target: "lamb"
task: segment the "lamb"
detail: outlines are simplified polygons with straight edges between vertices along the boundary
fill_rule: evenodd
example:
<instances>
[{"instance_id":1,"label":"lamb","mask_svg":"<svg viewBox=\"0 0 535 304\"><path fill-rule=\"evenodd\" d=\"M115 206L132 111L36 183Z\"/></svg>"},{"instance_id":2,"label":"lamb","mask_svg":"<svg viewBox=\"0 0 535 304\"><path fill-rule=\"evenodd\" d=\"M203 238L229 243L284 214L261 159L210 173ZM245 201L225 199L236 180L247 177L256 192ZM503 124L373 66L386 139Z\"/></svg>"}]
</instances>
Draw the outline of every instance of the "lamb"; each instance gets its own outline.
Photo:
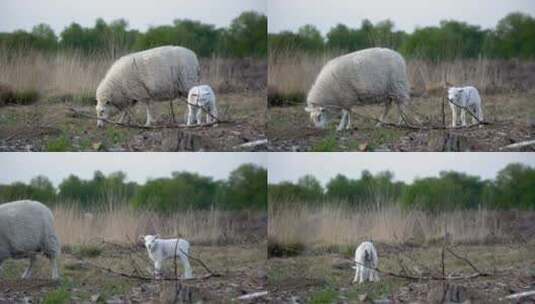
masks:
<instances>
[{"instance_id":1,"label":"lamb","mask_svg":"<svg viewBox=\"0 0 535 304\"><path fill-rule=\"evenodd\" d=\"M483 121L483 116L481 104L481 98L478 91L475 87L469 86L464 87L452 87L448 88L448 100L452 113L452 127L456 127L457 123L457 110L460 109L461 113L461 118L462 126L466 126L466 110L470 111L472 114L472 124Z\"/></svg>"},{"instance_id":2,"label":"lamb","mask_svg":"<svg viewBox=\"0 0 535 304\"><path fill-rule=\"evenodd\" d=\"M119 121L123 122L128 113L128 109L138 102L145 104L146 110L146 126L150 126L154 121L150 108L151 102L158 101L172 100L187 95L190 89L199 83L200 69L196 54L187 48L175 46L163 46L124 56L117 60L110 68L96 90L96 100L97 126L103 127L106 119L118 112L121 114Z\"/></svg>"},{"instance_id":3,"label":"lamb","mask_svg":"<svg viewBox=\"0 0 535 304\"><path fill-rule=\"evenodd\" d=\"M162 264L165 260L173 258L178 255L184 267L184 278L188 279L192 277L192 271L188 257L190 245L188 241L183 239L160 239L159 234L155 235L146 235L142 237L150 259L154 262L154 273L157 278L160 278Z\"/></svg>"},{"instance_id":4,"label":"lamb","mask_svg":"<svg viewBox=\"0 0 535 304\"><path fill-rule=\"evenodd\" d=\"M20 200L0 205L0 268L3 261L8 258L20 259L21 258L30 258L30 263L22 275L23 280L31 277L32 271L32 267L35 262L37 253L43 253L51 261L52 267L52 279L55 280L59 279L59 275L57 258L60 254L60 241L54 229L54 218L50 209L44 205L36 201L26 200Z\"/></svg>"},{"instance_id":5,"label":"lamb","mask_svg":"<svg viewBox=\"0 0 535 304\"><path fill-rule=\"evenodd\" d=\"M392 50L384 48L371 48L358 51L335 58L328 62L321 70L307 96L307 106L305 110L310 113L310 117L316 127L325 128L328 122L327 110L334 109L342 110L342 118L337 128L338 131L350 128L350 114L351 108L357 105L372 104L385 102L385 109L380 119L381 124L387 115L393 102L397 105L401 119L404 112L406 103L410 100L409 93L410 88L407 76L405 60L400 54Z\"/></svg>"},{"instance_id":6,"label":"lamb","mask_svg":"<svg viewBox=\"0 0 535 304\"><path fill-rule=\"evenodd\" d=\"M360 283L368 281L373 282L379 281L379 276L377 271L378 263L378 257L376 249L371 241L365 241L356 249L355 254L355 266L353 267L356 271L353 283Z\"/></svg>"},{"instance_id":7,"label":"lamb","mask_svg":"<svg viewBox=\"0 0 535 304\"><path fill-rule=\"evenodd\" d=\"M217 113L216 100L215 94L212 89L209 85L201 85L193 87L189 92L188 97L188 110L187 125L191 125L197 123L202 125L202 113L206 111L206 123L209 124L215 121L217 117Z\"/></svg>"}]
</instances>

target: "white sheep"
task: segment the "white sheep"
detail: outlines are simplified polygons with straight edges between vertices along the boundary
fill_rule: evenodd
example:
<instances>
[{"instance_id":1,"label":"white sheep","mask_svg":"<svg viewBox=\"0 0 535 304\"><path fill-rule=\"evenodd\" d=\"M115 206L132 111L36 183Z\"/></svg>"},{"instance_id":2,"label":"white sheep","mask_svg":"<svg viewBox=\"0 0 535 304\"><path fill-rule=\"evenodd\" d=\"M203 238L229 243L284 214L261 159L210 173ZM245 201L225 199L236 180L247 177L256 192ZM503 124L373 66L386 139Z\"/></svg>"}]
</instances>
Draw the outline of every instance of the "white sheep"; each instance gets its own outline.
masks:
<instances>
[{"instance_id":1,"label":"white sheep","mask_svg":"<svg viewBox=\"0 0 535 304\"><path fill-rule=\"evenodd\" d=\"M217 110L215 93L209 85L200 85L191 88L188 94L188 110L187 125L198 124L202 124L202 114L206 112L206 123L209 124L215 121L217 117Z\"/></svg>"},{"instance_id":2,"label":"white sheep","mask_svg":"<svg viewBox=\"0 0 535 304\"><path fill-rule=\"evenodd\" d=\"M23 280L31 277L32 271L32 267L36 260L36 254L41 253L48 257L52 265L52 279L56 280L59 279L58 263L57 259L60 253L60 244L59 239L54 229L54 218L50 209L44 205L38 202L29 200L21 200L0 205L0 268L3 261L8 258L20 259L21 258L30 258L30 263L22 275Z\"/></svg>"},{"instance_id":3,"label":"white sheep","mask_svg":"<svg viewBox=\"0 0 535 304\"><path fill-rule=\"evenodd\" d=\"M184 278L188 279L192 277L192 271L188 257L190 245L188 241L183 239L160 239L159 233L156 235L146 235L142 237L150 259L154 262L154 273L157 278L160 276L163 262L168 259L174 259L176 255L179 257L184 267Z\"/></svg>"},{"instance_id":4,"label":"white sheep","mask_svg":"<svg viewBox=\"0 0 535 304\"><path fill-rule=\"evenodd\" d=\"M371 241L365 241L356 249L355 254L355 266L353 267L355 270L355 276L352 283L360 283L368 281L375 282L379 281L379 276L376 270L378 266L378 257L376 249Z\"/></svg>"},{"instance_id":5,"label":"white sheep","mask_svg":"<svg viewBox=\"0 0 535 304\"><path fill-rule=\"evenodd\" d=\"M448 88L448 100L452 114L452 127L456 127L457 123L457 110L461 111L461 120L462 126L467 126L466 117L466 110L470 111L472 114L472 124L483 121L483 115L482 110L481 99L480 95L478 91L475 87L469 86L464 87L452 87Z\"/></svg>"},{"instance_id":6,"label":"white sheep","mask_svg":"<svg viewBox=\"0 0 535 304\"><path fill-rule=\"evenodd\" d=\"M171 101L181 96L186 96L191 88L199 83L200 69L196 53L186 48L175 46L164 46L123 56L112 65L99 85L96 92L96 100L97 126L102 127L105 123L104 119L108 119L117 112L121 113L120 122L128 115L128 109L138 102L144 103L146 108L146 126L150 126L154 121L150 108L150 103L156 101Z\"/></svg>"},{"instance_id":7,"label":"white sheep","mask_svg":"<svg viewBox=\"0 0 535 304\"><path fill-rule=\"evenodd\" d=\"M310 113L311 118L316 127L325 128L328 122L327 111L333 109L342 111L342 118L336 130L350 129L350 112L353 107L358 105L373 104L385 102L385 110L380 119L382 123L389 112L392 102L396 104L400 113L400 121L402 113L405 113L405 106L409 99L409 84L407 76L405 60L400 54L392 50L384 48L370 48L341 56L330 60L321 70L307 96L307 106L305 110Z\"/></svg>"}]
</instances>

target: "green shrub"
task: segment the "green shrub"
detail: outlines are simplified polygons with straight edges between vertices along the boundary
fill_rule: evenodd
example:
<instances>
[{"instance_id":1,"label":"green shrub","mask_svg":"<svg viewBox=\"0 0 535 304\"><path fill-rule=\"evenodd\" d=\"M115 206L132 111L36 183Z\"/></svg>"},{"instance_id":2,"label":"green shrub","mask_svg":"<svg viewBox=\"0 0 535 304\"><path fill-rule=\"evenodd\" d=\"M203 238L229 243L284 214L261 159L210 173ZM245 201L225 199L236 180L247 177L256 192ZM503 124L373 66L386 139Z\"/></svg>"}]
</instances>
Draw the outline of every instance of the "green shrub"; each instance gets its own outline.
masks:
<instances>
[{"instance_id":1,"label":"green shrub","mask_svg":"<svg viewBox=\"0 0 535 304\"><path fill-rule=\"evenodd\" d=\"M313 152L333 152L337 150L337 141L336 136L337 135L333 134L323 139L318 143L313 146L312 149Z\"/></svg>"},{"instance_id":2,"label":"green shrub","mask_svg":"<svg viewBox=\"0 0 535 304\"><path fill-rule=\"evenodd\" d=\"M69 303L70 297L70 295L68 291L62 288L48 293L44 299L43 304L58 304Z\"/></svg>"},{"instance_id":3,"label":"green shrub","mask_svg":"<svg viewBox=\"0 0 535 304\"><path fill-rule=\"evenodd\" d=\"M70 139L65 135L63 135L59 137L58 138L47 141L45 146L45 150L48 152L64 152L71 151L72 149L72 145Z\"/></svg>"}]
</instances>

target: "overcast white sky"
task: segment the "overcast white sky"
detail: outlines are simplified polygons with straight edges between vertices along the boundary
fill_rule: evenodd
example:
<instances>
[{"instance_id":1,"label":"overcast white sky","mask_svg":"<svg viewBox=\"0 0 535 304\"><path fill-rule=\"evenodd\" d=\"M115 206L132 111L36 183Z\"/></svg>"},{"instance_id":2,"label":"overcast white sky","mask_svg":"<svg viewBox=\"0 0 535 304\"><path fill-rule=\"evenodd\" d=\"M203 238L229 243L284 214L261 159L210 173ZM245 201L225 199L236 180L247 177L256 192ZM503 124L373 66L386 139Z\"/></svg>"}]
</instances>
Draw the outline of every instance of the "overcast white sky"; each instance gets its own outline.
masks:
<instances>
[{"instance_id":1,"label":"overcast white sky","mask_svg":"<svg viewBox=\"0 0 535 304\"><path fill-rule=\"evenodd\" d=\"M375 23L382 20L389 19L393 21L397 29L411 32L418 26L438 25L441 20L452 19L482 26L484 28L493 28L499 20L509 13L515 11L521 11L535 16L535 1L531 0L441 0L437 1L427 0L332 0L328 1L322 0L268 0L268 32L277 33L283 30L296 31L301 25L312 24L319 28L324 34L332 27L339 23L345 24L351 27L359 27L363 19L368 19Z\"/></svg>"},{"instance_id":2,"label":"overcast white sky","mask_svg":"<svg viewBox=\"0 0 535 304\"><path fill-rule=\"evenodd\" d=\"M374 173L387 170L393 171L395 180L409 182L416 177L438 176L440 171L451 170L481 176L485 179L495 178L496 173L510 163L515 162L523 163L535 167L535 153L404 153L387 153L272 153L268 155L268 182L273 183L278 183L282 181L296 181L305 174L312 174L324 184L339 173L352 178L360 178L362 170L366 169Z\"/></svg>"},{"instance_id":3,"label":"overcast white sky","mask_svg":"<svg viewBox=\"0 0 535 304\"><path fill-rule=\"evenodd\" d=\"M266 167L266 153L260 153L148 153L135 152L131 153L0 153L0 184L7 184L16 181L28 182L32 178L38 175L46 175L56 186L66 177L73 174L85 179L92 179L94 171L99 170L107 175L112 172L121 171L125 172L129 181L135 181L142 184L149 178L169 177L173 171L183 171L196 172L202 175L211 176L215 179L223 179L228 177L229 173L242 164L251 163Z\"/></svg>"},{"instance_id":4,"label":"overcast white sky","mask_svg":"<svg viewBox=\"0 0 535 304\"><path fill-rule=\"evenodd\" d=\"M31 30L33 26L39 23L46 23L52 26L57 34L72 22L76 22L84 26L93 26L97 18L101 17L108 22L116 19L123 18L129 21L130 27L144 31L150 26L155 26L167 24L171 24L174 19L189 19L196 20L222 27L228 26L232 20L244 11L253 10L266 14L266 0L160 0L156 1L138 0L0 0L0 32L10 32L17 29Z\"/></svg>"}]
</instances>

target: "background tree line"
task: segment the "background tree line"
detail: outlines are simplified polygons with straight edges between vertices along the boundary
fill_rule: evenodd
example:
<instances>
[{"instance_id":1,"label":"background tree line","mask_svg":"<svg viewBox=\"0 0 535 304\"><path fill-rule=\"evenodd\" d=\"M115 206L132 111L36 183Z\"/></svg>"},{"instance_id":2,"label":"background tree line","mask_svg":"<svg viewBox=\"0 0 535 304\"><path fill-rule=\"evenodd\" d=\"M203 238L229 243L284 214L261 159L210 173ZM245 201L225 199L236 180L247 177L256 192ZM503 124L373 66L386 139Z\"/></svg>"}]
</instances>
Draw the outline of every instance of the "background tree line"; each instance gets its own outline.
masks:
<instances>
[{"instance_id":1,"label":"background tree line","mask_svg":"<svg viewBox=\"0 0 535 304\"><path fill-rule=\"evenodd\" d=\"M57 35L48 24L37 24L30 32L19 30L10 33L0 33L0 47L18 52L28 50L36 50L54 52L60 50L77 50L87 54L104 53L108 54L114 58L128 52L143 50L164 45L178 45L187 47L193 50L200 56L218 55L227 57L266 56L267 52L267 16L249 10L236 17L227 28L217 28L213 25L185 19L174 20L173 24L151 27L144 33L134 29L130 29L127 21L123 19L117 20L107 23L101 18L97 19L93 27L83 27L77 23L73 22Z\"/></svg>"},{"instance_id":2,"label":"background tree line","mask_svg":"<svg viewBox=\"0 0 535 304\"><path fill-rule=\"evenodd\" d=\"M394 205L431 211L440 211L458 209L470 209L482 207L501 209L517 208L522 209L535 209L535 169L525 165L513 163L498 172L495 178L491 180L482 180L479 176L475 176L453 171L443 171L436 177L418 178L410 184L393 180L394 176L389 170L374 175L364 169L360 178L352 179L340 174L332 178L324 187L314 176L308 175L304 176L295 183L285 182L268 185L268 199L270 203L282 203L287 204L296 203L319 204L340 203L356 207L373 208L380 208L389 205Z\"/></svg>"},{"instance_id":3,"label":"background tree line","mask_svg":"<svg viewBox=\"0 0 535 304\"><path fill-rule=\"evenodd\" d=\"M351 28L343 24L339 24L334 27L323 37L319 30L314 25L303 25L297 32L285 31L275 34L268 34L268 45L271 52L300 50L311 53L328 51L328 50L348 52L376 46L388 47L399 51L407 57L437 60L448 60L458 58L477 58L481 56L489 58L500 58L507 59L514 58L531 59L535 58L535 19L529 15L519 12L510 14L500 20L494 29L486 30L479 26L453 20L441 21L439 26L431 26L418 28L412 33L394 30L394 22L387 20L374 24L365 19L359 28Z\"/></svg>"},{"instance_id":4,"label":"background tree line","mask_svg":"<svg viewBox=\"0 0 535 304\"><path fill-rule=\"evenodd\" d=\"M7 185L0 185L0 203L23 199L31 199L40 201L50 206L65 204L75 204L85 210L107 207L111 204L129 204L136 208L165 212L193 209L208 209L213 207L229 210L256 209L264 209L267 205L267 172L265 168L250 164L245 164L232 171L227 180L213 180L213 178L185 171L173 172L171 177L165 177L148 180L144 185L126 181L127 175L122 172L117 172L106 175L99 171L95 171L93 178L88 180L84 180L75 175L71 175L63 180L56 188L46 176L37 176L28 183L17 182Z\"/></svg>"}]
</instances>

